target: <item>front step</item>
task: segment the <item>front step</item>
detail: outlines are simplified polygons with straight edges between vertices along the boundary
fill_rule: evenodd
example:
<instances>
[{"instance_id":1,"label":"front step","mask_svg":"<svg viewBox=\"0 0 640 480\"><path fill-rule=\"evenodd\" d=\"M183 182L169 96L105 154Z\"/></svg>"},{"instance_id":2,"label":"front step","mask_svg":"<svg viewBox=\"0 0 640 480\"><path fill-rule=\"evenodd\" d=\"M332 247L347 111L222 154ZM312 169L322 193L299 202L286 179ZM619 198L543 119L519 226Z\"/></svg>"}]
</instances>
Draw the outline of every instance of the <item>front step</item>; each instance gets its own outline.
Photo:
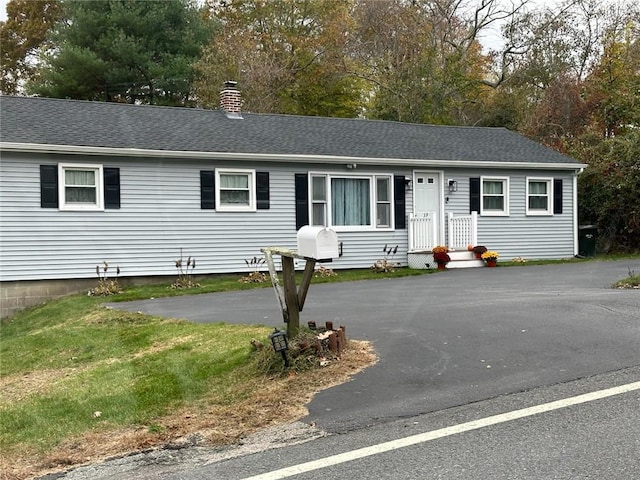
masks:
<instances>
[{"instance_id":1,"label":"front step","mask_svg":"<svg viewBox=\"0 0 640 480\"><path fill-rule=\"evenodd\" d=\"M447 269L484 267L484 261L480 259L476 259L474 253L467 250L458 250L456 251L450 251L449 254L451 260L446 267ZM432 269L437 268L431 251L421 251L417 252L408 252L408 264L409 268L422 269Z\"/></svg>"},{"instance_id":2,"label":"front step","mask_svg":"<svg viewBox=\"0 0 640 480\"><path fill-rule=\"evenodd\" d=\"M467 250L461 251L450 251L449 254L451 261L447 264L446 268L450 269L461 268L465 268L484 267L484 261L480 259L476 259L475 254L472 252Z\"/></svg>"}]
</instances>

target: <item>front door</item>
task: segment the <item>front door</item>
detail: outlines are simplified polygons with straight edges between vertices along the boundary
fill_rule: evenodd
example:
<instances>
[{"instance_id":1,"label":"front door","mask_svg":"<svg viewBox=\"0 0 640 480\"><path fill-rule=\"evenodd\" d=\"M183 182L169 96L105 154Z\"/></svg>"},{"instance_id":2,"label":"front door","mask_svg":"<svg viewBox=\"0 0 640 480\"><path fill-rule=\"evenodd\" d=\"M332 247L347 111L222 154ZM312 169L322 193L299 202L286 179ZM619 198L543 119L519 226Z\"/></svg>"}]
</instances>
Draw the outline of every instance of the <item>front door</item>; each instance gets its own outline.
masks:
<instances>
[{"instance_id":1,"label":"front door","mask_svg":"<svg viewBox=\"0 0 640 480\"><path fill-rule=\"evenodd\" d=\"M437 245L442 243L441 230L442 185L441 174L438 172L414 172L414 216L423 231L421 243L428 243L430 247Z\"/></svg>"}]
</instances>

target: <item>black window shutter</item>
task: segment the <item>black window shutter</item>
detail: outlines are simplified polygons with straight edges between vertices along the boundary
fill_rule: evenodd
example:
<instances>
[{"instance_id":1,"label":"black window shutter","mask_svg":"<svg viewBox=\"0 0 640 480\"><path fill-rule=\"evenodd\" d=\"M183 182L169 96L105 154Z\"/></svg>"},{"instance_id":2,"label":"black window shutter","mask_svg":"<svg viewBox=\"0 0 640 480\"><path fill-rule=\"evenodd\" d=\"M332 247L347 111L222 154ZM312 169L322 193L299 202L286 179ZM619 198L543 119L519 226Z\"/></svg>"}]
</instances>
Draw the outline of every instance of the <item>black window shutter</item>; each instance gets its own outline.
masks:
<instances>
[{"instance_id":1,"label":"black window shutter","mask_svg":"<svg viewBox=\"0 0 640 480\"><path fill-rule=\"evenodd\" d=\"M256 191L257 209L270 209L270 195L269 176L269 172L256 172Z\"/></svg>"},{"instance_id":2,"label":"black window shutter","mask_svg":"<svg viewBox=\"0 0 640 480\"><path fill-rule=\"evenodd\" d=\"M554 187L553 210L553 214L563 214L563 179L554 179Z\"/></svg>"},{"instance_id":3,"label":"black window shutter","mask_svg":"<svg viewBox=\"0 0 640 480\"><path fill-rule=\"evenodd\" d=\"M298 230L302 227L309 224L309 199L308 178L308 174L295 174L295 203L296 225L296 230Z\"/></svg>"},{"instance_id":4,"label":"black window shutter","mask_svg":"<svg viewBox=\"0 0 640 480\"><path fill-rule=\"evenodd\" d=\"M469 178L470 194L470 213L474 211L480 213L480 200L481 202L480 193L480 177L474 178Z\"/></svg>"},{"instance_id":5,"label":"black window shutter","mask_svg":"<svg viewBox=\"0 0 640 480\"><path fill-rule=\"evenodd\" d=\"M215 171L200 171L200 178L201 200L201 209L215 209Z\"/></svg>"},{"instance_id":6,"label":"black window shutter","mask_svg":"<svg viewBox=\"0 0 640 480\"><path fill-rule=\"evenodd\" d=\"M41 202L41 208L58 208L58 165L40 165L40 180Z\"/></svg>"},{"instance_id":7,"label":"black window shutter","mask_svg":"<svg viewBox=\"0 0 640 480\"><path fill-rule=\"evenodd\" d=\"M394 205L395 227L397 229L406 229L406 219L405 178L404 176L394 176Z\"/></svg>"},{"instance_id":8,"label":"black window shutter","mask_svg":"<svg viewBox=\"0 0 640 480\"><path fill-rule=\"evenodd\" d=\"M106 166L103 170L105 196L104 201L105 209L120 209L120 181L119 168L107 168Z\"/></svg>"}]
</instances>

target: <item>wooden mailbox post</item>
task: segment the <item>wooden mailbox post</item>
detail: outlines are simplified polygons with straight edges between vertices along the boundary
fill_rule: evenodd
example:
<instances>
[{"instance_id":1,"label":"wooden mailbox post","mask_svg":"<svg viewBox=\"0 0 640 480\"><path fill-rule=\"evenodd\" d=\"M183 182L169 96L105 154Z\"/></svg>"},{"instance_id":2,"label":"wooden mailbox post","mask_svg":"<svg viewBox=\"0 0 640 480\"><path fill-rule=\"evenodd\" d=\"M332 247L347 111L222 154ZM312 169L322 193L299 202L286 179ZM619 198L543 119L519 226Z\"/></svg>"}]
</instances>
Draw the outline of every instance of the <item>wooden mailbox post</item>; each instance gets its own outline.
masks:
<instances>
[{"instance_id":1,"label":"wooden mailbox post","mask_svg":"<svg viewBox=\"0 0 640 480\"><path fill-rule=\"evenodd\" d=\"M287 338L294 338L298 335L300 322L300 311L302 311L309 287L314 271L316 259L302 256L290 249L275 247L270 247L261 249L264 254L274 288L280 305L284 320L287 324ZM305 267L302 279L299 287L296 286L294 259L302 259L306 261ZM280 255L282 258L282 264L283 286L280 286L272 255Z\"/></svg>"},{"instance_id":2,"label":"wooden mailbox post","mask_svg":"<svg viewBox=\"0 0 640 480\"><path fill-rule=\"evenodd\" d=\"M268 247L261 250L264 254L271 278L282 312L284 320L287 324L287 338L295 338L299 333L300 313L303 308L311 280L313 276L316 261L329 261L340 256L341 248L335 231L325 227L307 225L300 228L297 234L298 251L279 247ZM305 267L300 286L296 287L294 259L306 260ZM283 287L280 286L272 255L280 255L282 259Z\"/></svg>"}]
</instances>

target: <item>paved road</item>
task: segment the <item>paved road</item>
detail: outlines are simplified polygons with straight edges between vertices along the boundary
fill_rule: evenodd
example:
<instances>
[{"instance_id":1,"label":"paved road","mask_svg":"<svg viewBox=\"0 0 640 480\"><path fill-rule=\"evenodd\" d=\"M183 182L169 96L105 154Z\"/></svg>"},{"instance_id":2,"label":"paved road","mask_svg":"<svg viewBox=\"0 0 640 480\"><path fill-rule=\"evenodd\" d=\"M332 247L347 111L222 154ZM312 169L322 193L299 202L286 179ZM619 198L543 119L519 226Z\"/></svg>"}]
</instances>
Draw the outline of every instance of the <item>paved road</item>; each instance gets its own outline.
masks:
<instances>
[{"instance_id":1,"label":"paved road","mask_svg":"<svg viewBox=\"0 0 640 480\"><path fill-rule=\"evenodd\" d=\"M301 321L314 320L319 323L329 320L345 325L349 337L372 340L380 358L378 364L358 375L350 382L318 394L309 406L309 416L303 421L314 422L326 432L338 433L436 411L502 395L618 370L640 364L640 290L611 290L613 282L640 270L640 260L488 269L451 270L433 275L387 280L311 285ZM113 304L119 308L204 322L255 323L280 326L282 321L272 289L246 291Z\"/></svg>"},{"instance_id":2,"label":"paved road","mask_svg":"<svg viewBox=\"0 0 640 480\"><path fill-rule=\"evenodd\" d=\"M640 478L640 415L637 408L640 403L640 385L630 392L506 421L499 421L515 412L522 412L550 402L564 404L580 392L600 392L614 385L628 385L627 381L640 379L639 368L508 396L400 420L340 435L334 435L301 445L245 456L222 462L156 470L153 476L133 477L137 480L160 478L168 480L198 480L203 478L233 480L272 480L291 477L297 480L339 480L347 478L406 480L440 479L455 480L503 479L516 480L565 480L588 479L628 480Z\"/></svg>"}]
</instances>

